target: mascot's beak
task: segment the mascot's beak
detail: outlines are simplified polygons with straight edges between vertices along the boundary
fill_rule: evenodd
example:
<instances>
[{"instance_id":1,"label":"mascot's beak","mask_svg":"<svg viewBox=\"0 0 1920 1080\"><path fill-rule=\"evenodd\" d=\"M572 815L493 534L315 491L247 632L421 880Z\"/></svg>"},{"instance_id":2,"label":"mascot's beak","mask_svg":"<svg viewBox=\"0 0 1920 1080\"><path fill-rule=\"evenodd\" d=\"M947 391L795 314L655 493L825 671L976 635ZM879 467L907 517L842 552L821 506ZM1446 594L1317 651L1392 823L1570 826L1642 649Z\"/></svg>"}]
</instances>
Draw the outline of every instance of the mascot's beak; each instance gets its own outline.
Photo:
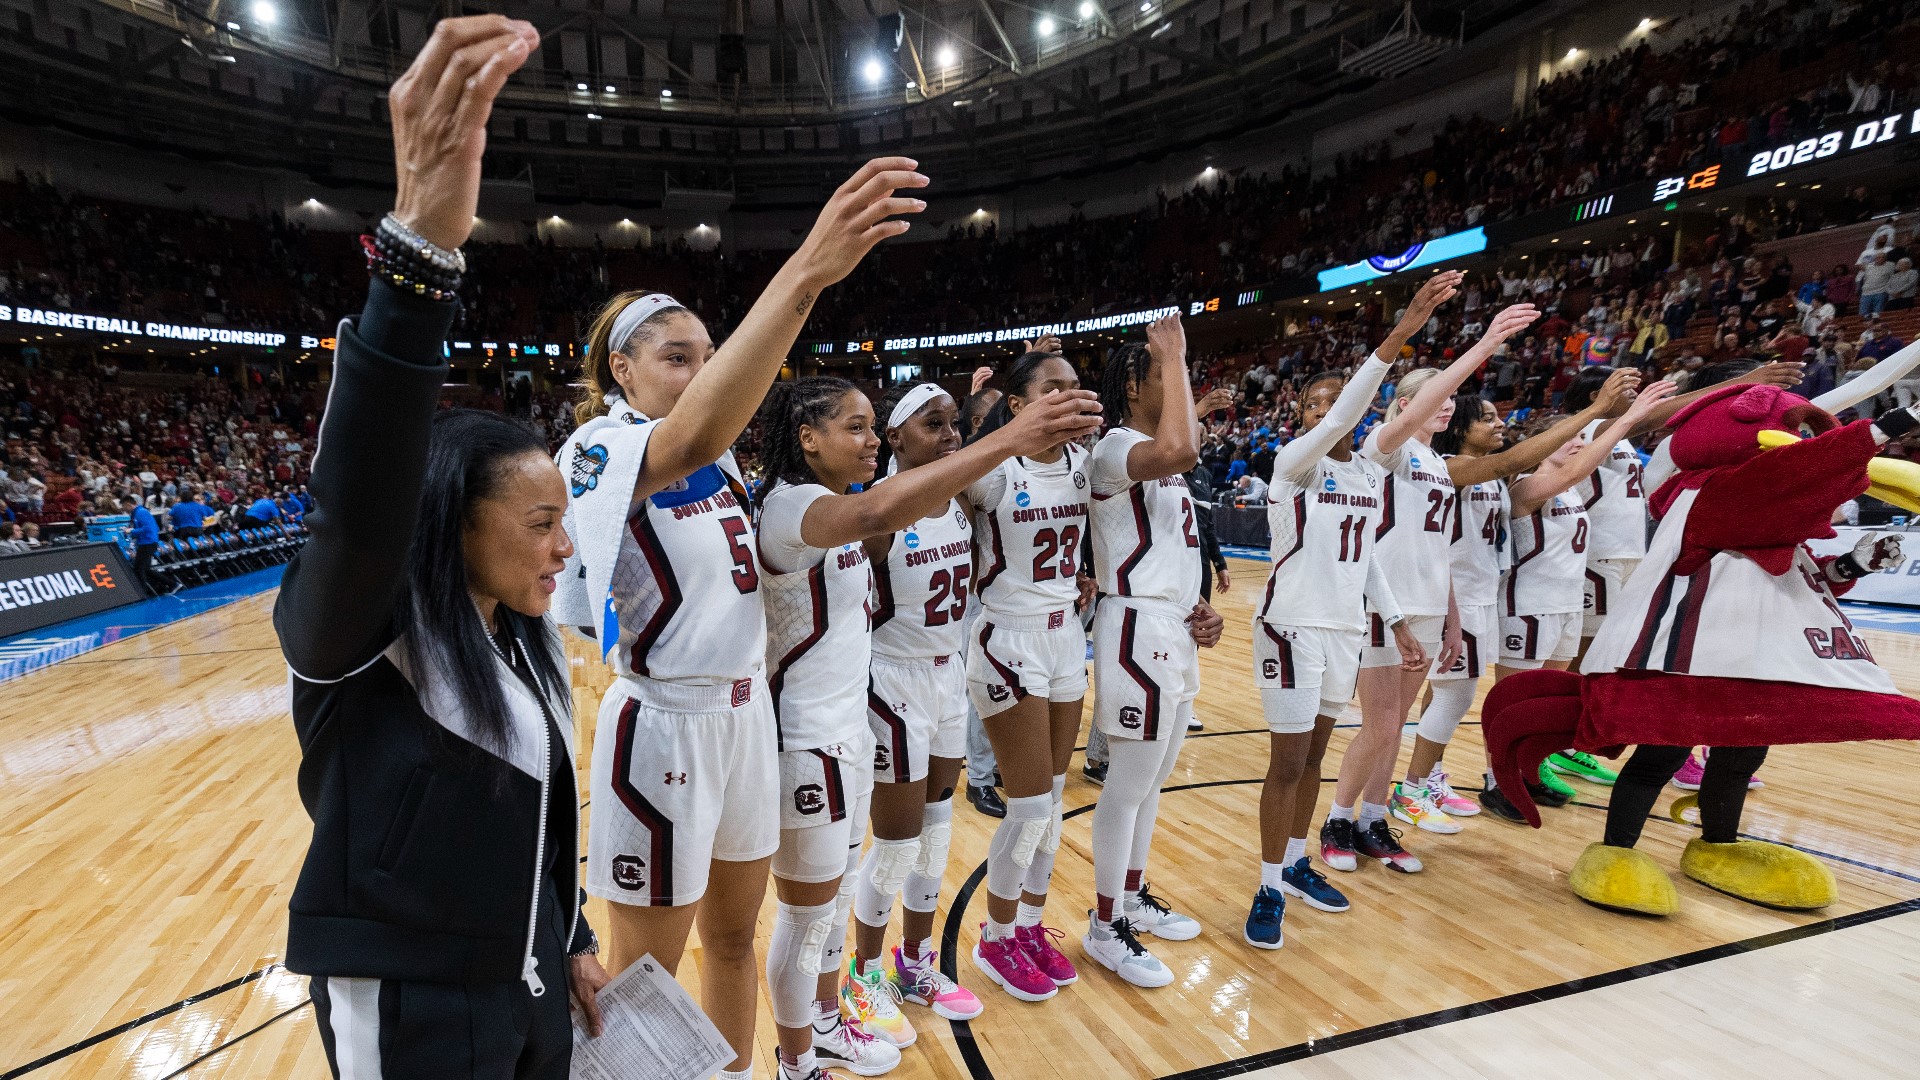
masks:
<instances>
[{"instance_id":1,"label":"mascot's beak","mask_svg":"<svg viewBox=\"0 0 1920 1080\"><path fill-rule=\"evenodd\" d=\"M1865 494L1913 513L1920 513L1920 463L1905 460L1875 457L1868 464L1869 487ZM1765 429L1758 432L1758 440L1764 450L1800 441L1797 436L1789 432L1773 429Z\"/></svg>"}]
</instances>

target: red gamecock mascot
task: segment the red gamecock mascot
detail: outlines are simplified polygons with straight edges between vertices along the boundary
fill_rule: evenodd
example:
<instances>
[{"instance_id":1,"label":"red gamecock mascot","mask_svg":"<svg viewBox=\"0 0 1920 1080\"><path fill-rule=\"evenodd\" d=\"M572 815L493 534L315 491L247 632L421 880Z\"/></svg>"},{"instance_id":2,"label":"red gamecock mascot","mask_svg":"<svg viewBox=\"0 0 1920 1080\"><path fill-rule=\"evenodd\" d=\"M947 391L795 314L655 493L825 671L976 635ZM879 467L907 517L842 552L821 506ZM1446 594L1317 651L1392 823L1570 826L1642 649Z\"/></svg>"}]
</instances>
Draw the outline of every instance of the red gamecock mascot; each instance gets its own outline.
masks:
<instances>
[{"instance_id":1,"label":"red gamecock mascot","mask_svg":"<svg viewBox=\"0 0 1920 1080\"><path fill-rule=\"evenodd\" d=\"M1695 745L1711 746L1698 798L1702 835L1687 844L1680 868L1695 881L1754 903L1789 909L1821 908L1835 899L1835 881L1824 865L1793 848L1738 837L1748 779L1773 744L1920 738L1920 703L1899 693L1835 600L1859 577L1901 562L1898 537L1868 537L1847 555L1816 559L1806 542L1836 535L1829 524L1838 506L1867 491L1911 504L1915 466L1875 457L1882 444L1920 427L1920 419L1906 409L1845 425L1805 399L1773 386L1729 385L1696 401L1672 419L1671 452L1678 471L1651 499L1659 525L1643 561L1592 643L1579 674L1548 670L1519 673L1492 689L1483 708L1485 738L1498 786L1536 828L1541 820L1524 783L1546 755L1570 746L1614 757L1636 744L1613 790L1603 841L1587 847L1569 875L1575 895L1602 907L1654 915L1677 911L1678 896L1669 876L1635 846L1659 792Z\"/></svg>"}]
</instances>

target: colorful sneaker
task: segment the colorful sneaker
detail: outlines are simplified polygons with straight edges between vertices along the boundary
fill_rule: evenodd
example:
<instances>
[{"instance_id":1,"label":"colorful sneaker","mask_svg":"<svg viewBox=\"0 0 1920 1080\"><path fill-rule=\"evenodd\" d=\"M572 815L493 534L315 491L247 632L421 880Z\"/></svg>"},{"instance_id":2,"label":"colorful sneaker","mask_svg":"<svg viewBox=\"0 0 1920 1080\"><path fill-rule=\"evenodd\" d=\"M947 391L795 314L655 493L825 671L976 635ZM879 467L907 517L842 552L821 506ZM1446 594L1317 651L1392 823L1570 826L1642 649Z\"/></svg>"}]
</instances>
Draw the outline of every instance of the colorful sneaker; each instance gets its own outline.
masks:
<instances>
[{"instance_id":1,"label":"colorful sneaker","mask_svg":"<svg viewBox=\"0 0 1920 1080\"><path fill-rule=\"evenodd\" d=\"M1106 926L1102 935L1095 911L1089 910L1089 928L1082 940L1083 949L1089 957L1135 986L1146 988L1164 987L1173 981L1173 972L1139 942L1137 930L1126 917L1116 919Z\"/></svg>"},{"instance_id":2,"label":"colorful sneaker","mask_svg":"<svg viewBox=\"0 0 1920 1080\"><path fill-rule=\"evenodd\" d=\"M1543 761L1539 769L1539 781L1541 786L1558 798L1558 802L1550 805L1564 805L1579 794L1577 790L1560 778L1550 765ZM1530 782L1529 789L1533 790Z\"/></svg>"},{"instance_id":3,"label":"colorful sneaker","mask_svg":"<svg viewBox=\"0 0 1920 1080\"><path fill-rule=\"evenodd\" d=\"M901 1063L901 1052L896 1046L865 1031L857 1021L848 1021L835 1016L830 1029L823 1031L818 1020L813 1026L813 1047L818 1063L825 1066L844 1069L865 1077L880 1076L896 1068Z\"/></svg>"},{"instance_id":4,"label":"colorful sneaker","mask_svg":"<svg viewBox=\"0 0 1920 1080\"><path fill-rule=\"evenodd\" d=\"M1300 898L1309 906L1321 911L1337 913L1349 910L1351 904L1342 893L1328 882L1326 877L1311 867L1308 857L1302 856L1282 871L1282 893Z\"/></svg>"},{"instance_id":5,"label":"colorful sneaker","mask_svg":"<svg viewBox=\"0 0 1920 1080\"><path fill-rule=\"evenodd\" d=\"M894 983L904 1001L931 1008L936 1015L951 1021L964 1021L979 1017L984 1006L973 993L945 976L938 968L938 952L931 950L918 960L906 956L899 946L893 949Z\"/></svg>"},{"instance_id":6,"label":"colorful sneaker","mask_svg":"<svg viewBox=\"0 0 1920 1080\"><path fill-rule=\"evenodd\" d=\"M1764 782L1757 777L1757 773L1749 776L1747 780L1747 786L1750 790L1762 788L1765 786Z\"/></svg>"},{"instance_id":7,"label":"colorful sneaker","mask_svg":"<svg viewBox=\"0 0 1920 1080\"><path fill-rule=\"evenodd\" d=\"M1019 1000L1030 1002L1044 1001L1057 995L1057 985L1035 965L1019 941L1012 936L996 941L989 941L984 938L985 926L981 925L982 938L973 949L972 957L977 967L1010 995Z\"/></svg>"},{"instance_id":8,"label":"colorful sneaker","mask_svg":"<svg viewBox=\"0 0 1920 1080\"><path fill-rule=\"evenodd\" d=\"M1356 850L1358 855L1375 859L1393 870L1404 873L1416 873L1424 869L1421 861L1403 848L1398 841L1399 831L1391 829L1382 818L1357 833Z\"/></svg>"},{"instance_id":9,"label":"colorful sneaker","mask_svg":"<svg viewBox=\"0 0 1920 1080\"><path fill-rule=\"evenodd\" d=\"M1431 794L1424 786L1414 787L1404 781L1394 785L1389 798L1389 812L1396 818L1423 830L1439 834L1457 834L1463 827L1439 809Z\"/></svg>"},{"instance_id":10,"label":"colorful sneaker","mask_svg":"<svg viewBox=\"0 0 1920 1080\"><path fill-rule=\"evenodd\" d=\"M1702 763L1693 753L1689 752L1687 759L1672 777L1672 783L1677 788L1688 791L1696 791L1700 789L1704 771Z\"/></svg>"},{"instance_id":11,"label":"colorful sneaker","mask_svg":"<svg viewBox=\"0 0 1920 1080\"><path fill-rule=\"evenodd\" d=\"M842 981L842 997L856 1022L869 1034L898 1047L911 1046L918 1037L913 1025L899 1008L900 992L888 977L884 964L876 964L873 971L865 974L859 973L855 964L850 963Z\"/></svg>"},{"instance_id":12,"label":"colorful sneaker","mask_svg":"<svg viewBox=\"0 0 1920 1080\"><path fill-rule=\"evenodd\" d=\"M1253 947L1268 950L1277 950L1283 947L1283 922L1286 902L1284 894L1263 886L1257 892L1243 930L1243 939Z\"/></svg>"},{"instance_id":13,"label":"colorful sneaker","mask_svg":"<svg viewBox=\"0 0 1920 1080\"><path fill-rule=\"evenodd\" d=\"M1063 932L1040 925L1016 927L1014 936L1036 968L1044 974L1057 986L1067 986L1077 981L1077 971L1069 959L1054 946L1053 941L1064 939Z\"/></svg>"},{"instance_id":14,"label":"colorful sneaker","mask_svg":"<svg viewBox=\"0 0 1920 1080\"><path fill-rule=\"evenodd\" d=\"M1546 761L1547 765L1556 772L1574 774L1601 786L1612 786L1617 782L1618 776L1617 772L1602 766L1591 753L1570 750L1549 755Z\"/></svg>"},{"instance_id":15,"label":"colorful sneaker","mask_svg":"<svg viewBox=\"0 0 1920 1080\"><path fill-rule=\"evenodd\" d=\"M1186 941L1197 937L1201 931L1201 925L1189 916L1175 912L1164 901L1150 893L1148 886L1144 882L1136 895L1124 899L1122 914L1137 932L1172 941Z\"/></svg>"},{"instance_id":16,"label":"colorful sneaker","mask_svg":"<svg viewBox=\"0 0 1920 1080\"><path fill-rule=\"evenodd\" d=\"M1335 870L1350 872L1357 870L1355 846L1355 822L1351 820L1330 818L1325 821L1320 832L1322 862Z\"/></svg>"},{"instance_id":17,"label":"colorful sneaker","mask_svg":"<svg viewBox=\"0 0 1920 1080\"><path fill-rule=\"evenodd\" d=\"M1450 774L1437 764L1427 777L1427 789L1442 812L1455 818L1475 816L1481 812L1480 804L1459 794L1449 783Z\"/></svg>"}]
</instances>

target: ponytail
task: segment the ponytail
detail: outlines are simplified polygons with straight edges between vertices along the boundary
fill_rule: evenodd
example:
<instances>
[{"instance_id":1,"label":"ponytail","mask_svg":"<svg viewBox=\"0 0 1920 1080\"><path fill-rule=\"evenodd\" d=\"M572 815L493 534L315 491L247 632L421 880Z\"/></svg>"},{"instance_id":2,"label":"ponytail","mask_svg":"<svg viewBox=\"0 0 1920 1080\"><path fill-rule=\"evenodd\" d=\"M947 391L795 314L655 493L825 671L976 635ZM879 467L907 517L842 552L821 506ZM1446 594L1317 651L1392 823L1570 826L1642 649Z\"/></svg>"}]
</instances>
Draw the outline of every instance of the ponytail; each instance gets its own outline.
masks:
<instances>
[{"instance_id":1,"label":"ponytail","mask_svg":"<svg viewBox=\"0 0 1920 1080\"><path fill-rule=\"evenodd\" d=\"M762 434L761 457L764 473L763 482L754 494L753 505L760 508L776 483L801 484L818 482L798 439L798 428L803 425L816 427L837 414L840 402L846 394L858 390L851 382L837 377L809 376L794 381L773 383L757 415Z\"/></svg>"},{"instance_id":2,"label":"ponytail","mask_svg":"<svg viewBox=\"0 0 1920 1080\"><path fill-rule=\"evenodd\" d=\"M616 349L609 339L622 312L633 303L656 294L648 290L632 290L615 295L596 314L587 332L586 349L581 400L575 405L575 424L582 425L591 419L608 413L607 395L622 393L611 370L611 355ZM627 353L635 343L649 341L659 322L671 314L690 311L679 304L666 304L638 324L618 346L618 351Z\"/></svg>"}]
</instances>

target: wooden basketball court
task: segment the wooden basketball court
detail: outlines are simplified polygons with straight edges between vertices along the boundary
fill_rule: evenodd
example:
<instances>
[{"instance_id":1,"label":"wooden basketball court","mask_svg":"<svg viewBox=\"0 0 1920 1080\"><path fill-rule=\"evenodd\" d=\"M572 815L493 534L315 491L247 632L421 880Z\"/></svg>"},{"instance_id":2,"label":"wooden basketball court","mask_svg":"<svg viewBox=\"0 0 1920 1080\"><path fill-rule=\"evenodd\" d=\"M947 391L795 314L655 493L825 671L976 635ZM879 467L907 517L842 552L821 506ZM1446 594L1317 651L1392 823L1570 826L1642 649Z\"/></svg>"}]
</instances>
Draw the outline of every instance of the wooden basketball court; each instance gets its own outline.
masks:
<instances>
[{"instance_id":1,"label":"wooden basketball court","mask_svg":"<svg viewBox=\"0 0 1920 1080\"><path fill-rule=\"evenodd\" d=\"M1841 902L1822 914L1788 914L1750 906L1678 877L1678 853L1694 829L1662 819L1650 824L1642 847L1676 875L1684 909L1670 920L1633 919L1584 906L1565 889L1565 870L1600 830L1607 790L1589 785L1538 832L1480 816L1456 837L1406 836L1428 871L1406 878L1374 866L1337 878L1355 909L1335 916L1292 905L1281 952L1254 951L1239 936L1258 873L1257 803L1267 744L1250 678L1249 600L1266 566L1237 561L1224 642L1204 659L1203 732L1189 741L1164 797L1151 877L1156 890L1206 926L1192 943L1150 942L1177 976L1164 990L1138 991L1087 961L1080 982L1046 1004L1021 1004L992 989L966 958L984 914L981 868L993 823L962 803L956 810L952 867L937 926L960 979L986 1000L987 1013L968 1026L909 1011L922 1035L894 1076L1013 1080L1257 1076L1492 1076L1747 1075L1761 1069L1807 1077L1911 1076L1920 1054L1920 845L1899 797L1920 771L1920 748L1910 743L1787 747L1775 751L1748 806L1747 833L1797 845L1825 859L1841 882ZM111 645L0 686L0 1079L327 1076L304 979L283 970L285 908L309 831L293 787L297 753L267 593ZM1088 813L1100 790L1081 779L1077 759L1067 789L1069 815L1049 912L1076 964L1091 890ZM1908 693L1920 693L1920 637L1867 630L1873 649ZM593 659L575 658L583 764L605 672ZM1476 784L1481 752L1473 715L1451 754L1462 788ZM773 1076L772 1023L762 1008L757 1075ZM1351 734L1336 731L1330 763Z\"/></svg>"}]
</instances>

